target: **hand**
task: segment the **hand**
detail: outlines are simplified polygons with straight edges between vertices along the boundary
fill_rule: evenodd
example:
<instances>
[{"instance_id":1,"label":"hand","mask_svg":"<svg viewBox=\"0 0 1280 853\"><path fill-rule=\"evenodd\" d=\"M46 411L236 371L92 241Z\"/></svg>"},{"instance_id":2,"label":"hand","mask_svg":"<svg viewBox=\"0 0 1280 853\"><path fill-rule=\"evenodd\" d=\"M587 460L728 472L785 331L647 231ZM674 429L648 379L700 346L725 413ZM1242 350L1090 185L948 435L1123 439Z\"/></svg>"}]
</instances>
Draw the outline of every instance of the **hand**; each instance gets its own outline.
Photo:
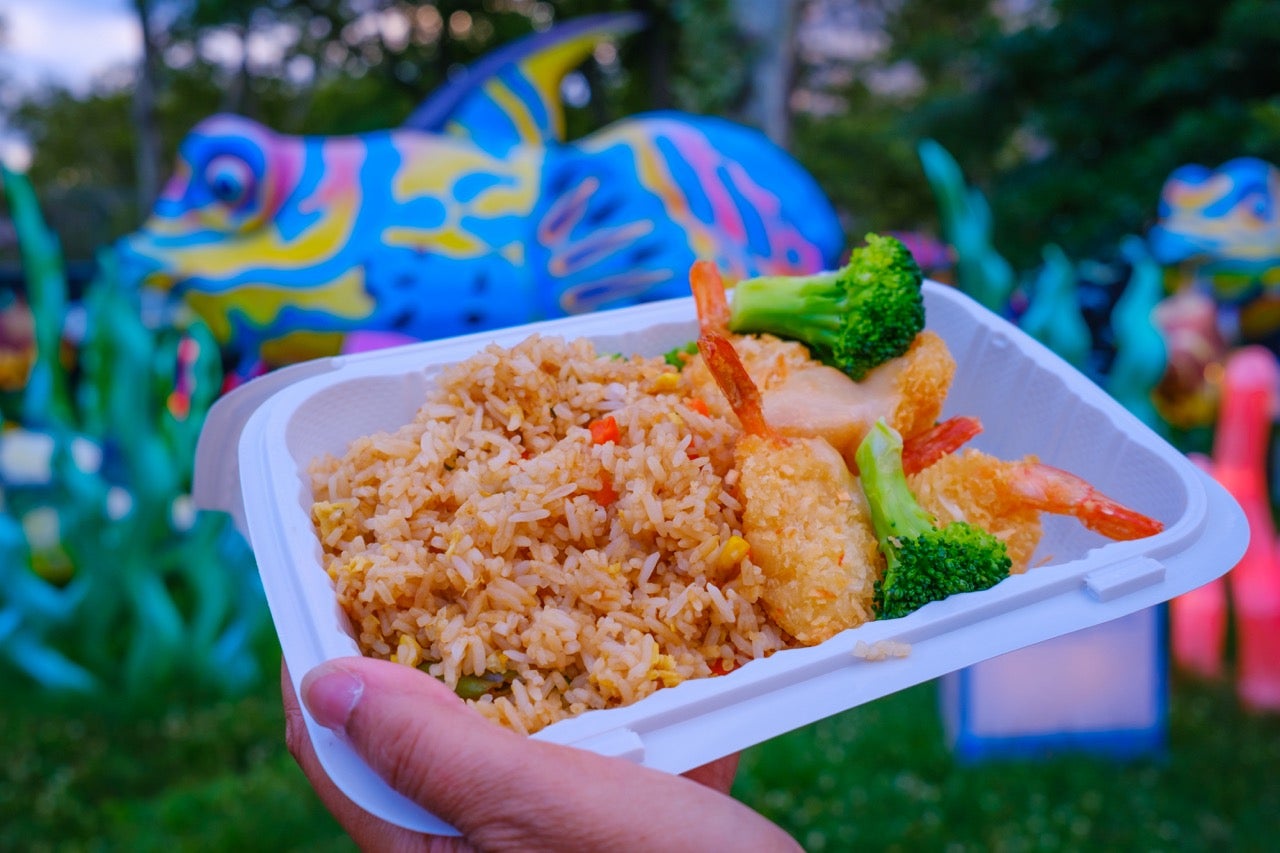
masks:
<instances>
[{"instance_id":1,"label":"hand","mask_svg":"<svg viewBox=\"0 0 1280 853\"><path fill-rule=\"evenodd\" d=\"M358 657L327 662L308 673L302 683L302 695L315 721L339 733L393 787L460 831L461 839L421 835L373 817L346 798L319 766L287 669L281 672L289 749L328 809L362 849L391 850L691 850L798 850L797 845L780 828L727 795L736 767L736 757L713 763L680 777L578 749L529 739L486 720L432 676L398 664Z\"/></svg>"}]
</instances>

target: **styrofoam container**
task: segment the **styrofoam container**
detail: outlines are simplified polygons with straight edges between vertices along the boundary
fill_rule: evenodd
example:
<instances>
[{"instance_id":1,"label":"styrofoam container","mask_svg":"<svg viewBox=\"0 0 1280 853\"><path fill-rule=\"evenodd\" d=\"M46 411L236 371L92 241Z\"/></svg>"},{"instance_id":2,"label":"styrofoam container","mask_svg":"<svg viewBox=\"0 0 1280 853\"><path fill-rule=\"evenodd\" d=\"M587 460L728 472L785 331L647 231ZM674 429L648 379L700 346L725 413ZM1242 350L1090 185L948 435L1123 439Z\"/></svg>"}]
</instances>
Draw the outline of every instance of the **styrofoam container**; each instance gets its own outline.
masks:
<instances>
[{"instance_id":1,"label":"styrofoam container","mask_svg":"<svg viewBox=\"0 0 1280 853\"><path fill-rule=\"evenodd\" d=\"M931 604L905 618L865 624L814 647L783 651L719 677L694 680L658 692L628 707L587 713L540 730L534 738L620 756L668 772L679 773L830 715L1015 649L1125 615L1197 587L1229 570L1243 553L1248 535L1243 513L1225 491L1130 413L1045 347L952 288L928 282L925 289L928 326L945 338L959 366L943 415L976 415L985 429L972 445L1006 459L1029 454L1084 477L1104 493L1164 522L1166 530L1145 540L1112 543L1069 518L1048 516L1034 569L987 590ZM296 686L306 672L324 660L358 653L321 562L321 549L310 520L311 495L305 468L320 453L341 454L356 437L399 427L413 418L442 365L470 357L491 341L511 346L532 333L594 339L600 351L658 355L697 337L693 301L680 299L457 338L311 362L276 372L227 395L210 411L197 452L195 495L198 506L230 512L251 542L286 660ZM370 813L415 830L444 833L451 828L387 786L341 739L306 718L321 764L344 793ZM863 645L892 640L911 645L906 657L869 661Z\"/></svg>"}]
</instances>

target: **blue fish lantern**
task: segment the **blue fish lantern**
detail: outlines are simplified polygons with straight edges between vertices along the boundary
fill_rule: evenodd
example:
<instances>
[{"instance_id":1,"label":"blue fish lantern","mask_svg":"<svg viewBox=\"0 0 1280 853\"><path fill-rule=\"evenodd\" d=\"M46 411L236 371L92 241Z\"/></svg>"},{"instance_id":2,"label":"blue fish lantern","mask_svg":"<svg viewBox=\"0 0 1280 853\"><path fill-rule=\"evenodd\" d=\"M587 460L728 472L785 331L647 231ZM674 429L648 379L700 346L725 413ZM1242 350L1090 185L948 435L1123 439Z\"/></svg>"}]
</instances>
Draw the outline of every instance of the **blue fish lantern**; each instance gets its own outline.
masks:
<instances>
[{"instance_id":1,"label":"blue fish lantern","mask_svg":"<svg viewBox=\"0 0 1280 853\"><path fill-rule=\"evenodd\" d=\"M564 75L583 61L600 41L633 32L641 18L626 14L586 18L527 37L489 55L427 99L401 128L352 136L300 137L282 135L244 118L220 114L202 121L182 143L176 169L143 227L120 242L123 264L141 284L177 295L207 322L239 371L336 353L352 334L384 333L414 339L429 339L688 294L687 270L697 258L713 259L729 277L814 271L835 266L845 243L842 229L828 200L806 170L760 133L724 120L668 111L631 116L577 141L564 142L559 88Z\"/></svg>"},{"instance_id":2,"label":"blue fish lantern","mask_svg":"<svg viewBox=\"0 0 1280 853\"><path fill-rule=\"evenodd\" d=\"M1177 269L1189 269L1220 305L1236 315L1240 333L1243 340L1280 340L1280 168L1257 158L1243 157L1228 161L1216 169L1190 164L1174 170L1163 186L1158 210L1159 220L1148 236L1151 253L1160 264Z\"/></svg>"}]
</instances>

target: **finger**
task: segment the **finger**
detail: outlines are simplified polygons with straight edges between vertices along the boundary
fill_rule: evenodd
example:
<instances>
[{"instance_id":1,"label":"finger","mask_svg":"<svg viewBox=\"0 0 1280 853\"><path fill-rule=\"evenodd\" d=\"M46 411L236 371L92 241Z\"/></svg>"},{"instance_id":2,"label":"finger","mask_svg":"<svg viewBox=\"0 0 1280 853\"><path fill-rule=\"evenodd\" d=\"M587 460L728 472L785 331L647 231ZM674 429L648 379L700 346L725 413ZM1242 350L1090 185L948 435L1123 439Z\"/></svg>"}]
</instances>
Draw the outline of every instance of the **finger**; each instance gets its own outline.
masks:
<instances>
[{"instance_id":1,"label":"finger","mask_svg":"<svg viewBox=\"0 0 1280 853\"><path fill-rule=\"evenodd\" d=\"M730 793L736 774L739 762L740 754L734 753L683 773L684 777L726 795Z\"/></svg>"},{"instance_id":2,"label":"finger","mask_svg":"<svg viewBox=\"0 0 1280 853\"><path fill-rule=\"evenodd\" d=\"M315 751L287 666L282 659L281 674L281 689L286 725L285 737L287 748L326 808L361 849L396 850L421 849L426 845L422 836L373 816L350 800L333 782L323 768Z\"/></svg>"},{"instance_id":3,"label":"finger","mask_svg":"<svg viewBox=\"0 0 1280 853\"><path fill-rule=\"evenodd\" d=\"M345 658L319 666L304 678L301 694L316 721L345 733L354 748L390 785L460 830L469 841L484 849L563 849L566 844L587 849L795 849L794 844L780 829L733 799L683 778L640 767L630 762L527 738L484 719L435 678L404 666L366 658Z\"/></svg>"}]
</instances>

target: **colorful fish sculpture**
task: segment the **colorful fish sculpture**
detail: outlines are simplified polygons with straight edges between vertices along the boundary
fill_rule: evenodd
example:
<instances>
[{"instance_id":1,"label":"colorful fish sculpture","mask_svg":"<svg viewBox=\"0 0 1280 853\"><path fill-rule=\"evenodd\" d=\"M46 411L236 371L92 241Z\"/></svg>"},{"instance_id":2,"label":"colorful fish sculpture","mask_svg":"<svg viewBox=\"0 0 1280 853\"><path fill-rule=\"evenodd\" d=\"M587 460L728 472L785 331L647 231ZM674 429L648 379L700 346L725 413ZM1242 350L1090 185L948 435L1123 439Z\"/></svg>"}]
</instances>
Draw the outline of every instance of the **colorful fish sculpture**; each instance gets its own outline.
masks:
<instances>
[{"instance_id":1,"label":"colorful fish sculpture","mask_svg":"<svg viewBox=\"0 0 1280 853\"><path fill-rule=\"evenodd\" d=\"M237 371L337 353L349 337L362 333L429 339L688 294L687 272L695 258L712 259L731 277L815 271L836 265L846 240L828 198L800 165L757 131L720 119L669 111L630 116L577 141L565 142L559 84L604 39L627 35L643 23L635 14L587 17L517 41L482 59L425 101L400 128L351 136L283 136L241 116L215 115L201 122L182 143L175 171L143 227L119 242L122 264L140 284L179 296L210 325Z\"/></svg>"},{"instance_id":2,"label":"colorful fish sculpture","mask_svg":"<svg viewBox=\"0 0 1280 853\"><path fill-rule=\"evenodd\" d=\"M1185 165L1172 172L1162 189L1158 210L1159 221L1147 235L1151 253L1158 262L1171 270L1174 279L1190 277L1208 290L1227 314L1233 317L1242 340L1280 342L1280 168L1253 157L1239 157L1212 169L1199 165Z\"/></svg>"}]
</instances>

